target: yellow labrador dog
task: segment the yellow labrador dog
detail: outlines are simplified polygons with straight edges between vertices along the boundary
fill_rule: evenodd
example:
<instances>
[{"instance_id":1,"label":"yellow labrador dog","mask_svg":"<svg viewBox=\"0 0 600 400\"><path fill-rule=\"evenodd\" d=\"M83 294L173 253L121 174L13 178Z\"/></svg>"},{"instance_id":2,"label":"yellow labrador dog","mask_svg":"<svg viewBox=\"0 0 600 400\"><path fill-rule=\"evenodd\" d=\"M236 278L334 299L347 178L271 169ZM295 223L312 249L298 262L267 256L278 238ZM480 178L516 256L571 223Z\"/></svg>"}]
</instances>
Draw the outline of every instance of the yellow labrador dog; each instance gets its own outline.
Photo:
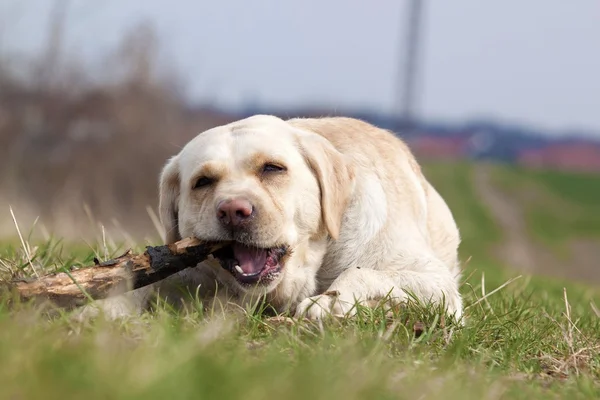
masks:
<instances>
[{"instance_id":1,"label":"yellow labrador dog","mask_svg":"<svg viewBox=\"0 0 600 400\"><path fill-rule=\"evenodd\" d=\"M168 287L174 283L182 283L204 296L242 305L264 298L277 311L290 311L297 316L319 319L327 315L352 315L356 303L388 298L402 302L411 293L424 302L442 303L459 319L462 313L462 302L458 286L460 267L457 254L460 238L453 216L443 199L425 178L407 146L393 134L356 119L339 117L283 120L273 116L258 115L202 132L167 162L160 179L160 215L168 244L190 235L208 241L235 241L211 259L162 282L107 301L103 308L114 315L141 311L150 292L158 290L176 296Z\"/></svg>"}]
</instances>

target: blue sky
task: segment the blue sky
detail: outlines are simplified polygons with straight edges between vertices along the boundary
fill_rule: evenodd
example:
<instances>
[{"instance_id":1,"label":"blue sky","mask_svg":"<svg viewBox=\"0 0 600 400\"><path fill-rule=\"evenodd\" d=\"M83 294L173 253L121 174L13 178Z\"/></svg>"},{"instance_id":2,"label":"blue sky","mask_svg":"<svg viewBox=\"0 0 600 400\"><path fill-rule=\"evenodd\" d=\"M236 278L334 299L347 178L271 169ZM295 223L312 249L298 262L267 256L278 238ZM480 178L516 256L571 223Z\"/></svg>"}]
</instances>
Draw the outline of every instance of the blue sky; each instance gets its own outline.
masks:
<instances>
[{"instance_id":1,"label":"blue sky","mask_svg":"<svg viewBox=\"0 0 600 400\"><path fill-rule=\"evenodd\" d=\"M117 44L125 29L141 19L149 19L155 23L169 57L183 76L194 98L232 107L252 101L262 105L286 107L316 105L337 109L366 107L388 113L397 109L398 99L397 71L405 1L375 0L223 0L219 1L111 0L95 1L71 0L67 34L69 50L89 59L101 54ZM421 117L453 121L481 117L534 125L552 132L567 128L600 130L600 1L596 0L431 0L426 2L417 111ZM14 49L34 53L43 43L51 0L0 0L0 52Z\"/></svg>"}]
</instances>

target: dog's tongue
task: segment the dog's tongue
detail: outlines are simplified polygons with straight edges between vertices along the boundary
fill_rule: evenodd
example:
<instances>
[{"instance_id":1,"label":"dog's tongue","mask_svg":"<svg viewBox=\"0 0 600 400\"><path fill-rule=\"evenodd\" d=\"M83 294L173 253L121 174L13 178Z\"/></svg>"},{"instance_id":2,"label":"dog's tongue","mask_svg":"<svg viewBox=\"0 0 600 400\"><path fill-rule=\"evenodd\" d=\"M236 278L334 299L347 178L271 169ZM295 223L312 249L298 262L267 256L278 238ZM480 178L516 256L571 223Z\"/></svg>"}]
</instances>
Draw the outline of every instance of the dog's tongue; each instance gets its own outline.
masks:
<instances>
[{"instance_id":1,"label":"dog's tongue","mask_svg":"<svg viewBox=\"0 0 600 400\"><path fill-rule=\"evenodd\" d=\"M260 272L265 267L267 256L267 250L261 249L251 248L238 243L233 244L233 251L234 257L238 262L238 264L245 274L255 274Z\"/></svg>"}]
</instances>

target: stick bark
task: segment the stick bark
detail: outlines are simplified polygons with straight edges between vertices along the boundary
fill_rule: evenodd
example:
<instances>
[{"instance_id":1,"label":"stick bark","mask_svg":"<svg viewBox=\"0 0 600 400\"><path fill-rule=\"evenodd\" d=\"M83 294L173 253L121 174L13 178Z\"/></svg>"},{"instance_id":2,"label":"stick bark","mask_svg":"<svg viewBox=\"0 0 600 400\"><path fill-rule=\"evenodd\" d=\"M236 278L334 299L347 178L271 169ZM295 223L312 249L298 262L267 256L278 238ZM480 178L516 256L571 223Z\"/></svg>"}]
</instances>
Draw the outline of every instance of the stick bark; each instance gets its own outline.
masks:
<instances>
[{"instance_id":1,"label":"stick bark","mask_svg":"<svg viewBox=\"0 0 600 400\"><path fill-rule=\"evenodd\" d=\"M129 251L118 257L101 263L96 260L95 265L66 272L51 274L37 278L16 280L11 282L10 287L16 291L21 300L49 300L59 307L66 308L71 308L82 305L87 301L105 298L111 294L136 289L154 283L189 267L194 267L199 263L207 259L210 254L226 245L226 243L212 243L204 242L194 238L187 238L169 245L155 246L148 246L143 254L133 254Z\"/></svg>"}]
</instances>

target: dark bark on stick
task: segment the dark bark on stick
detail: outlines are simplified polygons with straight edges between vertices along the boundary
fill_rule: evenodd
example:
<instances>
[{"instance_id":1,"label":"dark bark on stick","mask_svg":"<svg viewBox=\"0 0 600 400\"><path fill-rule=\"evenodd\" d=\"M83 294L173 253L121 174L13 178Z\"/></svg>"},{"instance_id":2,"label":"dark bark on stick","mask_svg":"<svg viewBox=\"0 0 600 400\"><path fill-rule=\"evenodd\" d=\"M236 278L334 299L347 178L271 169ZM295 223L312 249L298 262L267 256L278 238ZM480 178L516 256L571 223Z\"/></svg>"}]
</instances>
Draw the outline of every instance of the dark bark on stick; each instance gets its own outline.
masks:
<instances>
[{"instance_id":1,"label":"dark bark on stick","mask_svg":"<svg viewBox=\"0 0 600 400\"><path fill-rule=\"evenodd\" d=\"M206 243L193 238L187 238L170 245L156 246L148 246L143 254L131 254L129 251L120 257L88 267L67 272L61 272L32 279L16 281L12 282L11 286L18 294L22 300L38 299L49 300L59 307L68 308L85 304L88 300L105 298L114 293L121 293L154 283L189 267L194 267L199 263L203 261L213 252L223 247L225 243Z\"/></svg>"}]
</instances>

